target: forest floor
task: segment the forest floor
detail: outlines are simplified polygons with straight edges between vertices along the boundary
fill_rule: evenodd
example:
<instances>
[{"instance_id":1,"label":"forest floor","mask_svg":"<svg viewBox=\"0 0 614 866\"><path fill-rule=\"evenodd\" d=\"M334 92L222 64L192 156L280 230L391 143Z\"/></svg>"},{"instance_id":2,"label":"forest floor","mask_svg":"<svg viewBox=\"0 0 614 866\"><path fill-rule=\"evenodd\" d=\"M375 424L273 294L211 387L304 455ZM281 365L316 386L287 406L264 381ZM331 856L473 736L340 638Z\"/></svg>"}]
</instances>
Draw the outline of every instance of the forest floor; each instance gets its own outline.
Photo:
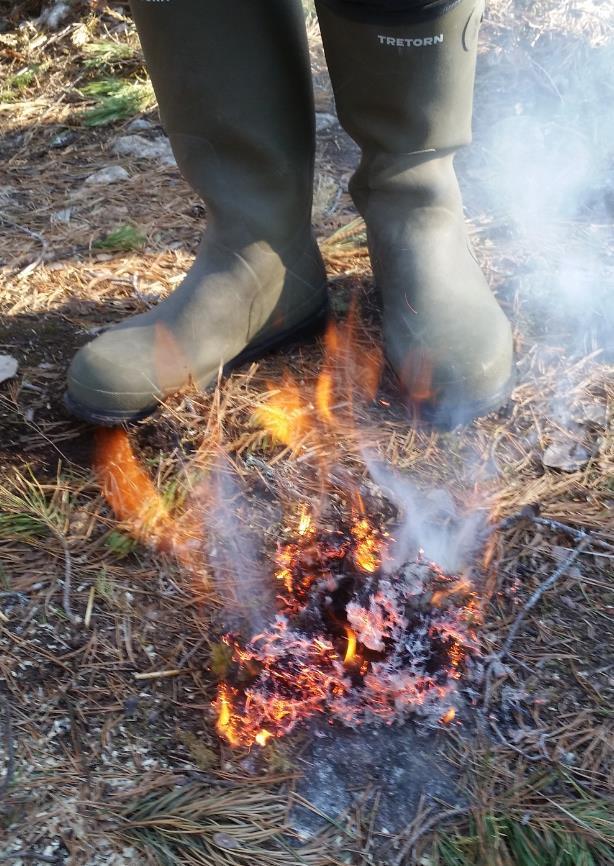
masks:
<instances>
[{"instance_id":1,"label":"forest floor","mask_svg":"<svg viewBox=\"0 0 614 866\"><path fill-rule=\"evenodd\" d=\"M74 4L54 21L31 18L36 3L13 3L0 36L0 220L0 484L0 833L0 862L117 866L124 864L421 864L425 866L614 864L612 765L614 486L612 291L614 271L614 203L612 14L606 2L492 0L483 25L476 92L474 144L457 159L472 242L488 279L514 325L519 380L508 407L465 428L442 434L414 424L382 399L325 428L314 422L285 445L261 428L267 404L291 378L300 394L310 394L325 362L333 364L321 339L284 350L229 376L210 394L188 389L129 431L127 441L168 514L184 516L196 488L223 452L253 513L240 512L262 540L264 562L301 502L311 501L317 462L330 453L361 491L372 486L359 454L365 442L424 493L444 488L458 512L479 514L493 529L477 574L481 613L479 639L488 674L473 697L471 736L454 724L437 734L467 796L456 812L426 796L408 826L386 838L374 830L376 804L325 817L329 827L299 846L287 822L306 734L300 731L249 754L221 742L215 724L216 617L222 604L206 561L185 563L108 505L95 469L101 434L68 416L62 404L66 367L74 351L105 325L146 309L176 286L188 268L207 220L204 207L181 178L168 150L126 4ZM346 189L359 153L337 122L315 19L307 9L318 123L314 224L329 272L333 314L341 329L354 307L362 313L359 344L367 351L378 342L378 317L364 234ZM532 595L553 573L559 576L526 614L510 647L505 638ZM139 152L117 146L128 135L141 137ZM115 181L96 174L113 166Z\"/></svg>"}]
</instances>

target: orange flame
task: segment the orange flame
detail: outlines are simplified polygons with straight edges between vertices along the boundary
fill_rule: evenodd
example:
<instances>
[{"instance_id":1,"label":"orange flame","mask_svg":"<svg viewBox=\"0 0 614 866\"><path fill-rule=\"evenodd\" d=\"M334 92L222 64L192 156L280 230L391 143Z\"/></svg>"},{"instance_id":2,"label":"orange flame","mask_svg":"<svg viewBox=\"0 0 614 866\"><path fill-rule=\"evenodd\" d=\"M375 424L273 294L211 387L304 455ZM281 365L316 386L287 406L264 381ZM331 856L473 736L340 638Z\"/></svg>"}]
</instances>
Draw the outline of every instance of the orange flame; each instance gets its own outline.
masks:
<instances>
[{"instance_id":1,"label":"orange flame","mask_svg":"<svg viewBox=\"0 0 614 866\"><path fill-rule=\"evenodd\" d=\"M173 523L164 502L134 454L125 430L117 429L100 429L96 431L94 465L99 478L103 494L118 519L126 524L127 530L139 541L155 542L157 547L164 544L163 538L171 533Z\"/></svg>"},{"instance_id":2,"label":"orange flame","mask_svg":"<svg viewBox=\"0 0 614 866\"><path fill-rule=\"evenodd\" d=\"M265 729L263 729L257 733L255 737L255 741L259 746L264 747L270 738L273 736L271 732Z\"/></svg>"},{"instance_id":3,"label":"orange flame","mask_svg":"<svg viewBox=\"0 0 614 866\"><path fill-rule=\"evenodd\" d=\"M311 527L312 523L312 519L311 517L304 507L303 507L299 521L298 530L299 535L303 536L308 532Z\"/></svg>"},{"instance_id":4,"label":"orange flame","mask_svg":"<svg viewBox=\"0 0 614 866\"><path fill-rule=\"evenodd\" d=\"M333 425L335 421L332 409L333 387L333 381L331 373L326 371L321 373L317 381L315 391L315 400L319 415L321 419L330 425Z\"/></svg>"},{"instance_id":5,"label":"orange flame","mask_svg":"<svg viewBox=\"0 0 614 866\"><path fill-rule=\"evenodd\" d=\"M444 600L453 596L457 595L470 593L473 588L471 583L466 579L461 579L456 581L448 588L434 592L431 601L434 606L440 606Z\"/></svg>"},{"instance_id":6,"label":"orange flame","mask_svg":"<svg viewBox=\"0 0 614 866\"><path fill-rule=\"evenodd\" d=\"M257 408L252 415L252 423L256 426L262 428L271 436L273 440L292 448L297 448L310 427L308 414L308 409L301 396L298 385L290 377L286 376L281 387L270 383L270 394L266 402Z\"/></svg>"},{"instance_id":7,"label":"orange flame","mask_svg":"<svg viewBox=\"0 0 614 866\"><path fill-rule=\"evenodd\" d=\"M445 724L449 724L455 719L456 715L456 711L454 707L450 707L443 715L441 718L441 722Z\"/></svg>"},{"instance_id":8,"label":"orange flame","mask_svg":"<svg viewBox=\"0 0 614 866\"><path fill-rule=\"evenodd\" d=\"M352 528L352 533L357 542L357 544L354 555L355 561L362 570L368 573L374 573L378 567L379 561L379 543L367 518L362 518L356 522Z\"/></svg>"},{"instance_id":9,"label":"orange flame","mask_svg":"<svg viewBox=\"0 0 614 866\"><path fill-rule=\"evenodd\" d=\"M232 710L232 701L230 689L226 684L221 684L218 690L218 694L216 703L218 712L218 718L216 728L219 734L227 740L229 744L236 747L240 744L240 740L234 729Z\"/></svg>"},{"instance_id":10,"label":"orange flame","mask_svg":"<svg viewBox=\"0 0 614 866\"><path fill-rule=\"evenodd\" d=\"M197 515L187 510L177 518L171 514L148 474L138 461L126 432L120 428L100 428L96 431L95 440L94 467L98 477L103 495L117 518L122 522L126 531L139 542L159 551L172 553L185 567L194 570L199 560L198 556L200 531ZM207 584L207 580L200 569L199 579L201 588Z\"/></svg>"},{"instance_id":11,"label":"orange flame","mask_svg":"<svg viewBox=\"0 0 614 866\"><path fill-rule=\"evenodd\" d=\"M347 646L344 661L344 665L349 665L355 658L356 654L357 640L355 632L350 628L346 626L347 642Z\"/></svg>"}]
</instances>

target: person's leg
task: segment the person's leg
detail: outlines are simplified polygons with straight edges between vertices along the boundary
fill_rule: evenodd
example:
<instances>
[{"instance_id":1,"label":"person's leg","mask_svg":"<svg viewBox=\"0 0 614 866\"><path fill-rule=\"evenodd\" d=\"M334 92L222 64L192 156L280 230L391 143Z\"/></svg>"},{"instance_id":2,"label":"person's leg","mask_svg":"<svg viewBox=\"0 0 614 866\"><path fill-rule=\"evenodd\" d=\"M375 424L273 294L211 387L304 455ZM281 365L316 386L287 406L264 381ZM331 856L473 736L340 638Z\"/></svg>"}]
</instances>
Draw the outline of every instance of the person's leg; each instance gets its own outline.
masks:
<instances>
[{"instance_id":1,"label":"person's leg","mask_svg":"<svg viewBox=\"0 0 614 866\"><path fill-rule=\"evenodd\" d=\"M148 415L165 396L193 380L203 387L215 379L220 366L252 357L293 334L320 321L326 309L325 271L310 227L314 149L314 113L308 52L300 0L182 0L170 3L132 0L132 9L164 123L181 172L207 205L207 230L193 267L177 290L154 309L112 328L79 351L69 370L66 404L73 413L97 423L116 423Z\"/></svg>"},{"instance_id":2,"label":"person's leg","mask_svg":"<svg viewBox=\"0 0 614 866\"><path fill-rule=\"evenodd\" d=\"M461 198L453 166L454 151L471 140L471 118L478 31L484 5L479 0L323 0L316 0L322 36L341 124L362 148L362 160L349 188L365 221L375 280L382 296L385 349L411 403L420 404L422 413L444 427L463 422L501 405L510 393L513 377L512 337L509 323L495 300L472 253L464 221Z\"/></svg>"}]
</instances>

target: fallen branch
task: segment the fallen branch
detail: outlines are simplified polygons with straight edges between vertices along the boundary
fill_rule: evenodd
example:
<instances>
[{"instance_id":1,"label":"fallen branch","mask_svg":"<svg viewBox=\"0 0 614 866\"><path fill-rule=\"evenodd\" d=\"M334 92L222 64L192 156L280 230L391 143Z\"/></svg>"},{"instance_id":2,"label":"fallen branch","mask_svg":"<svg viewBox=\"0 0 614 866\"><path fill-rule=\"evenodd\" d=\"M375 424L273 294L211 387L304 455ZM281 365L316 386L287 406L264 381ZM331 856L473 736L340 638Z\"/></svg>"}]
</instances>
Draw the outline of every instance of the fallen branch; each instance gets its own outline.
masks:
<instances>
[{"instance_id":1,"label":"fallen branch","mask_svg":"<svg viewBox=\"0 0 614 866\"><path fill-rule=\"evenodd\" d=\"M589 539L591 543L607 550L614 551L614 544L607 541L585 529L580 529L554 519L540 516L534 507L530 506L525 506L521 511L516 514L511 515L493 526L493 531L499 531L504 530L524 520L526 520L537 525L543 526L557 532L562 532L579 541Z\"/></svg>"},{"instance_id":2,"label":"fallen branch","mask_svg":"<svg viewBox=\"0 0 614 866\"><path fill-rule=\"evenodd\" d=\"M490 689L493 667L501 663L508 654L522 624L528 613L537 603L545 593L549 590L577 559L592 540L591 536L586 535L580 543L549 577L534 591L516 617L500 650L491 657L486 673L486 678L484 698L484 709L488 707L490 699Z\"/></svg>"}]
</instances>

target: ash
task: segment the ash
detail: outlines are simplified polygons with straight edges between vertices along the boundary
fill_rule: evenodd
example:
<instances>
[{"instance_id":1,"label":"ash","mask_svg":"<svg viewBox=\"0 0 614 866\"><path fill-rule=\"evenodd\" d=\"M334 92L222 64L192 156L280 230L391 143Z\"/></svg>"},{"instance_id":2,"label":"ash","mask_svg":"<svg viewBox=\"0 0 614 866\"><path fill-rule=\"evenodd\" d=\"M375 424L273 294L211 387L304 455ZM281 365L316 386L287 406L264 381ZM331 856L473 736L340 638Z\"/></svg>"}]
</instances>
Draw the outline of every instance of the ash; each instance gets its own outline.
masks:
<instances>
[{"instance_id":1,"label":"ash","mask_svg":"<svg viewBox=\"0 0 614 866\"><path fill-rule=\"evenodd\" d=\"M417 814L421 799L427 804L441 803L441 810L467 804L466 795L459 783L459 768L447 759L446 750L448 736L444 731L429 729L413 722L382 728L367 727L360 730L351 730L338 724L328 725L318 721L311 726L308 745L302 749L297 761L302 773L296 787L297 800L289 816L289 826L300 842L305 842L332 826L342 825L351 834L343 841L351 843L354 833L352 816L358 808L375 833L374 853L381 853L383 863L390 862L385 855L386 838L404 830ZM465 715L461 708L462 728L457 728L465 737L471 734L471 713ZM305 800L312 808L303 806Z\"/></svg>"}]
</instances>

